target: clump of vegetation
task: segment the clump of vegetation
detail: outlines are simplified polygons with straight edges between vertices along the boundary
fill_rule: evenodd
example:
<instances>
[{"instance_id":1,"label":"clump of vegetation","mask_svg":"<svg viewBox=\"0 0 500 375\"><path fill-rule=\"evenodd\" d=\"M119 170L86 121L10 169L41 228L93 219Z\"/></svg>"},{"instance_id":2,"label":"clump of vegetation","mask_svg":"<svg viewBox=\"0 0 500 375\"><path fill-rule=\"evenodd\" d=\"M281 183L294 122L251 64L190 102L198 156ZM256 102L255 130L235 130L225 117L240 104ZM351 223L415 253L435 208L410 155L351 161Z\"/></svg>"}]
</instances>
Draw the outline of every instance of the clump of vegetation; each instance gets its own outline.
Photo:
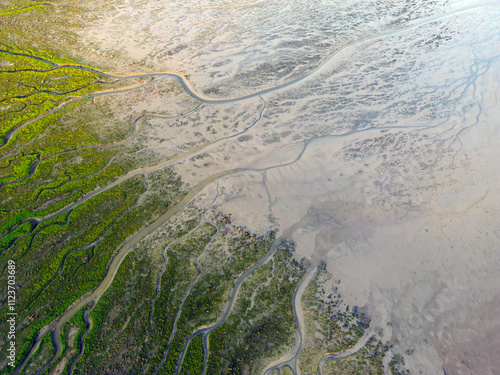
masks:
<instances>
[{"instance_id":1,"label":"clump of vegetation","mask_svg":"<svg viewBox=\"0 0 500 375\"><path fill-rule=\"evenodd\" d=\"M336 286L326 269L326 265L322 263L318 268L317 274L304 293L302 300L304 311L304 318L306 329L306 337L304 349L300 357L300 367L303 372L316 372L320 361L326 355L342 352L355 345L365 332L369 325L369 319L355 307L352 309L344 304ZM373 351L369 356L368 365L364 359L362 363L356 360L357 372L366 365L373 371L377 368L381 368L381 360L378 356L378 352ZM349 360L355 360L356 356L351 356ZM332 287L325 286L333 283ZM376 372L366 372L371 374Z\"/></svg>"},{"instance_id":2,"label":"clump of vegetation","mask_svg":"<svg viewBox=\"0 0 500 375\"><path fill-rule=\"evenodd\" d=\"M346 374L359 375L384 375L383 358L389 348L378 340L372 337L361 350L351 356L338 360L333 360L327 361L324 367L325 373L342 375Z\"/></svg>"},{"instance_id":3,"label":"clump of vegetation","mask_svg":"<svg viewBox=\"0 0 500 375\"><path fill-rule=\"evenodd\" d=\"M266 254L274 237L272 234L257 237L231 224L222 213L218 213L212 220L216 223L219 229L220 236L213 239L200 258L200 263L204 270L204 274L186 297L177 325L177 330L171 344L166 351L165 363L160 367L158 374L167 374L173 372L179 365L179 357L183 347L190 334L195 331L197 327L213 325L221 315L226 307L229 295L235 282L242 273ZM222 220L223 216L227 220Z\"/></svg>"},{"instance_id":4,"label":"clump of vegetation","mask_svg":"<svg viewBox=\"0 0 500 375\"><path fill-rule=\"evenodd\" d=\"M180 374L183 375L198 375L202 373L203 362L204 356L203 340L200 334L194 337L191 341L188 347L181 369Z\"/></svg>"},{"instance_id":5,"label":"clump of vegetation","mask_svg":"<svg viewBox=\"0 0 500 375\"><path fill-rule=\"evenodd\" d=\"M294 259L293 246L289 243L283 242L269 261L257 270L243 283L236 302L233 311L224 325L210 334L209 339L209 355L207 373L216 374L240 374L247 371L251 374L257 374L262 370L270 359L281 355L291 347L294 341L295 323L292 306L293 293L298 282L305 271L304 267Z\"/></svg>"},{"instance_id":6,"label":"clump of vegetation","mask_svg":"<svg viewBox=\"0 0 500 375\"><path fill-rule=\"evenodd\" d=\"M19 141L25 142L49 125L50 121L34 121L27 125L32 120L79 97L85 96L91 93L102 89L104 85L113 81L97 73L75 67L65 67L47 60L43 60L36 54L18 49L11 45L3 43L0 46L0 59L3 63L0 69L0 101L2 108L0 115L0 134L6 136L23 126L27 127L19 137Z\"/></svg>"},{"instance_id":7,"label":"clump of vegetation","mask_svg":"<svg viewBox=\"0 0 500 375\"><path fill-rule=\"evenodd\" d=\"M85 310L90 307L85 307L76 313L61 329L61 341L63 344L63 349L61 353L61 362L56 361L49 370L54 368L59 365L62 364L65 369L63 373L67 372L74 361L82 350L82 339L85 331L87 330L88 326L83 317Z\"/></svg>"},{"instance_id":8,"label":"clump of vegetation","mask_svg":"<svg viewBox=\"0 0 500 375\"><path fill-rule=\"evenodd\" d=\"M53 355L55 354L55 350L51 334L49 333L44 336L40 343L36 353L37 355L31 358L26 365L26 372L31 373L29 372L35 373L42 368L45 364L49 362Z\"/></svg>"},{"instance_id":9,"label":"clump of vegetation","mask_svg":"<svg viewBox=\"0 0 500 375\"><path fill-rule=\"evenodd\" d=\"M404 358L401 354L396 354L391 360L389 364L389 367L392 375L408 375L410 374L408 370L404 368L405 363Z\"/></svg>"},{"instance_id":10,"label":"clump of vegetation","mask_svg":"<svg viewBox=\"0 0 500 375\"><path fill-rule=\"evenodd\" d=\"M314 326L317 330L324 338L321 342L322 347L332 353L343 351L354 345L363 334L370 322L367 316L359 311L357 307L350 308L344 304L338 291L338 287L334 284L330 290L325 289L325 284L332 281L326 270L326 266L323 262L319 267L317 275L313 281L308 287L304 295L302 300L306 314L310 321L315 321L318 323L309 326Z\"/></svg>"}]
</instances>

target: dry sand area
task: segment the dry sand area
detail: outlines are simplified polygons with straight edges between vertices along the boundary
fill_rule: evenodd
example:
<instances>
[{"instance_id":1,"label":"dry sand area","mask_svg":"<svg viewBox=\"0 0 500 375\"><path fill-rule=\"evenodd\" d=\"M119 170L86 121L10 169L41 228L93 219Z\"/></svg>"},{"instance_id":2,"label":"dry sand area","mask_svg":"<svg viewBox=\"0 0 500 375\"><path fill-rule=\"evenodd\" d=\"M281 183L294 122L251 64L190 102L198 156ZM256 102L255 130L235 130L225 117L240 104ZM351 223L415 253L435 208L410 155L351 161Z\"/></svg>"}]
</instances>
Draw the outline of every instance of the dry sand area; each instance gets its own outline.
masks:
<instances>
[{"instance_id":1,"label":"dry sand area","mask_svg":"<svg viewBox=\"0 0 500 375\"><path fill-rule=\"evenodd\" d=\"M225 169L248 168L245 172L221 178L216 206L240 225L261 233L273 228L297 244L297 258L307 258L313 265L326 260L328 271L340 281L339 290L347 304L367 310L378 337L393 344L391 352L403 354L411 374L500 374L500 323L500 2L452 14L455 10L482 4L459 1L397 1L377 2L355 1L244 1L233 3L220 1L162 2L124 0L107 2L102 6L90 1L77 2L86 26L74 29L82 45L73 55L97 66L115 66L118 71L170 71L185 75L198 91L210 97L233 97L282 84L325 65L305 80L245 101L221 105L202 105L187 116L175 119L151 118L138 128L134 142L157 160L203 145L201 149L176 163L176 171L191 185ZM144 91L144 110L173 114L193 109L198 103L189 99L148 102L150 93ZM338 49L362 40L332 57Z\"/></svg>"}]
</instances>

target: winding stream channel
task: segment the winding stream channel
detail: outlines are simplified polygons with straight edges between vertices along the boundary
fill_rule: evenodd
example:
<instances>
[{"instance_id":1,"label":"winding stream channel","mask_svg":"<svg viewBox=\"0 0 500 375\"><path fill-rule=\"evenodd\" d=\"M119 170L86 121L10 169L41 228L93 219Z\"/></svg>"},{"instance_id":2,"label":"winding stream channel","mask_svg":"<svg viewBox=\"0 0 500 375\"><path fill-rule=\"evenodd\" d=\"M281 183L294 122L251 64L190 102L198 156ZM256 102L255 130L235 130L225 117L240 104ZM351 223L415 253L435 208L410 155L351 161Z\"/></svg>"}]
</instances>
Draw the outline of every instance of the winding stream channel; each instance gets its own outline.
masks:
<instances>
[{"instance_id":1,"label":"winding stream channel","mask_svg":"<svg viewBox=\"0 0 500 375\"><path fill-rule=\"evenodd\" d=\"M291 164L300 158L308 144L305 140L303 149L294 161L263 169L247 168L235 168L216 173L195 185L183 198L154 221L135 234L118 248L110 263L105 277L94 290L73 303L62 315L41 330L29 352L13 373L18 375L38 348L44 335L51 331L56 351L52 361L37 373L42 372L51 365L61 352L60 334L62 326L77 312L86 306L95 306L98 300L111 284L120 265L130 251L141 241L163 225L175 214L184 208L205 187L223 177L247 171L261 171ZM168 77L177 81L191 97L204 104L211 105L233 103L257 97L261 98L263 105L259 117L248 129L261 119L266 104L263 95L291 87L315 76L319 73L338 56L347 50L368 42L387 37L415 29L423 25L477 9L488 7L499 7L500 3L486 3L468 7L444 14L423 19L409 26L388 31L353 42L339 49L331 55L320 65L308 73L292 81L238 97L226 98L210 98L198 93L185 77L174 73L160 73L125 75L117 75L78 65L61 65L41 60L51 64L54 68L69 67L85 70L120 80L124 79ZM317 267L311 267L298 285L293 298L293 307L297 329L295 347L286 357L267 367L264 374L269 374L275 369L280 369L287 365L297 374L297 362L304 337L304 326L302 319L300 299L305 289L316 273ZM267 262L276 250L280 240L276 240L266 255L240 276L233 286L229 301L222 315L214 325L198 329L185 341L175 373L179 373L183 357L191 340L198 334L202 335L205 348L207 350L207 338L209 334L224 324L230 314L240 286L253 272ZM89 193L77 201L46 217L28 219L37 223L48 220L63 213L70 211L80 204L113 187L139 174L145 174L183 159L207 147L206 143L189 151L164 160L157 164L132 171L112 182ZM325 357L320 361L319 375L327 360L339 359L352 354L364 346L369 337L367 332L354 348L345 352ZM27 125L68 105L65 104L18 127L3 137L4 143L0 147L5 146L15 132ZM96 93L83 97L90 98L99 95L128 91L147 84L147 82L135 86L107 92ZM90 331L92 324L88 315L90 307L85 312L88 326L86 334ZM237 136L233 135L216 141L217 142ZM204 363L206 369L207 354L205 354ZM77 361L70 366L72 371ZM1 51L7 53L16 54L8 51Z\"/></svg>"},{"instance_id":2,"label":"winding stream channel","mask_svg":"<svg viewBox=\"0 0 500 375\"><path fill-rule=\"evenodd\" d=\"M275 370L281 371L285 366L289 366L295 374L299 374L300 372L298 368L298 359L302 349L305 336L305 327L303 317L303 310L301 302L304 292L316 274L319 266L315 266L309 268L298 285L294 293L292 301L293 311L296 327L296 337L294 346L288 355L268 365L264 371L264 375L269 375Z\"/></svg>"},{"instance_id":3,"label":"winding stream channel","mask_svg":"<svg viewBox=\"0 0 500 375\"><path fill-rule=\"evenodd\" d=\"M355 354L362 349L374 334L375 330L371 325L365 332L364 334L353 347L342 352L337 353L333 354L329 354L323 357L320 361L318 367L318 375L323 375L324 367L326 362L346 358Z\"/></svg>"}]
</instances>

